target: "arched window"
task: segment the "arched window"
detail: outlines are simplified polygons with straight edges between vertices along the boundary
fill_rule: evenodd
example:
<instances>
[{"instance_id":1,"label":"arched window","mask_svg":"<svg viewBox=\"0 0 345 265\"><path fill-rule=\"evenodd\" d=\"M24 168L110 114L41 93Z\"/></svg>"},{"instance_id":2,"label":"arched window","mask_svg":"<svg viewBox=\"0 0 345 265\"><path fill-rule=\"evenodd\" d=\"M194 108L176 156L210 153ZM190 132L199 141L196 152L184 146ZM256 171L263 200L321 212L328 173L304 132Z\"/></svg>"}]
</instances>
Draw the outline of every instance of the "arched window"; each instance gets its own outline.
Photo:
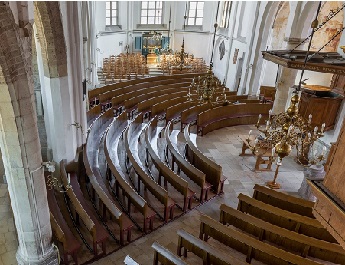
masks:
<instances>
[{"instance_id":1,"label":"arched window","mask_svg":"<svg viewBox=\"0 0 345 265\"><path fill-rule=\"evenodd\" d=\"M162 22L162 15L163 5L162 1L142 1L141 4L141 24L161 24Z\"/></svg>"},{"instance_id":2,"label":"arched window","mask_svg":"<svg viewBox=\"0 0 345 265\"><path fill-rule=\"evenodd\" d=\"M232 5L232 1L225 1L223 6L222 17L220 25L221 28L228 28L229 26L229 21L231 10Z\"/></svg>"},{"instance_id":3,"label":"arched window","mask_svg":"<svg viewBox=\"0 0 345 265\"><path fill-rule=\"evenodd\" d=\"M109 26L118 25L118 1L106 1L106 26Z\"/></svg>"},{"instance_id":4,"label":"arched window","mask_svg":"<svg viewBox=\"0 0 345 265\"><path fill-rule=\"evenodd\" d=\"M189 4L188 8L188 12L187 25L194 25L201 26L202 24L203 18L203 14L204 2L202 1L190 1Z\"/></svg>"}]
</instances>

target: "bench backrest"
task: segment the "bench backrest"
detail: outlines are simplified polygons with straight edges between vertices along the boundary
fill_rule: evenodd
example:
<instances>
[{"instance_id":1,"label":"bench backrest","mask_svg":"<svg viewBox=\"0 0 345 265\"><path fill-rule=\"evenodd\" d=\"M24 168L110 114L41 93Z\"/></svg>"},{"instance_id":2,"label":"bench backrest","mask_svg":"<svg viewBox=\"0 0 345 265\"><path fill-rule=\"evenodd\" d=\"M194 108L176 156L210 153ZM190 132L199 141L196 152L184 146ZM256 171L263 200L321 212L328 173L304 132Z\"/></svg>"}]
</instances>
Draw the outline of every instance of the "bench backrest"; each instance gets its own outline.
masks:
<instances>
[{"instance_id":1,"label":"bench backrest","mask_svg":"<svg viewBox=\"0 0 345 265\"><path fill-rule=\"evenodd\" d=\"M302 234L331 242L335 242L335 240L329 233L317 220L286 211L262 202L250 197L240 193L238 197L239 201L238 208L240 211L248 213L263 220L287 229L290 230L296 231Z\"/></svg>"},{"instance_id":2,"label":"bench backrest","mask_svg":"<svg viewBox=\"0 0 345 265\"><path fill-rule=\"evenodd\" d=\"M152 246L152 247L154 250L154 257L155 261L162 263L160 264L169 265L188 265L188 264L176 255L171 252L156 242L154 242Z\"/></svg>"},{"instance_id":3,"label":"bench backrest","mask_svg":"<svg viewBox=\"0 0 345 265\"><path fill-rule=\"evenodd\" d=\"M219 193L220 187L220 182L223 174L222 173L222 167L204 155L194 144L191 140L190 137L189 130L190 124L189 124L185 127L184 131L184 135L186 142L186 156L189 161L198 169L206 174L206 180L211 184L212 184L217 193Z\"/></svg>"},{"instance_id":4,"label":"bench backrest","mask_svg":"<svg viewBox=\"0 0 345 265\"><path fill-rule=\"evenodd\" d=\"M280 192L271 189L261 185L255 184L253 198L276 207L305 216L312 218L315 218L312 213L312 209L314 205L314 202L299 198Z\"/></svg>"},{"instance_id":5,"label":"bench backrest","mask_svg":"<svg viewBox=\"0 0 345 265\"><path fill-rule=\"evenodd\" d=\"M187 176L201 187L203 187L206 182L206 177L205 173L202 172L196 168L186 160L184 158L175 147L170 138L170 131L172 128L173 123L169 122L166 127L165 130L165 134L167 145L168 150L169 150L174 158L175 162L178 164L181 169Z\"/></svg>"},{"instance_id":6,"label":"bench backrest","mask_svg":"<svg viewBox=\"0 0 345 265\"><path fill-rule=\"evenodd\" d=\"M288 265L293 264L300 265L304 265L321 264L293 254L258 240L240 231L234 229L230 227L225 226L213 219L208 216L202 214L200 218L201 225L200 226L200 236L205 234L230 247L246 255L247 255L247 262L251 263L250 262L252 258L259 261L263 262L264 264L277 265L275 264L284 265ZM253 252L248 250L253 249Z\"/></svg>"}]
</instances>

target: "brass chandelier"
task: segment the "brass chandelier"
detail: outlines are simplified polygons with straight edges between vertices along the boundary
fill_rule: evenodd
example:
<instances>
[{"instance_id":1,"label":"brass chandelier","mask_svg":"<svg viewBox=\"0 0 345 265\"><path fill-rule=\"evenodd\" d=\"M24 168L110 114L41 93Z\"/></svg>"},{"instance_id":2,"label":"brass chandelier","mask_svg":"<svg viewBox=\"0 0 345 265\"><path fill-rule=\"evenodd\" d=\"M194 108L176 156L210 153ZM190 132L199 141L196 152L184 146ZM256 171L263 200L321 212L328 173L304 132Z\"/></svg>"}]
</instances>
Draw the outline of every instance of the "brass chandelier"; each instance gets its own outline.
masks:
<instances>
[{"instance_id":1,"label":"brass chandelier","mask_svg":"<svg viewBox=\"0 0 345 265\"><path fill-rule=\"evenodd\" d=\"M312 116L310 114L307 122L298 112L299 95L298 90L294 91L291 99L291 103L286 112L280 113L276 115L272 115L272 110L269 111L269 116L264 129L260 129L260 121L262 117L260 114L256 127L260 133L254 142L254 146L250 146L254 152L258 150L264 150L265 152L272 147L272 157L277 156L277 165L273 181L265 183L271 188L276 189L280 189L280 184L276 182L276 179L278 174L279 168L282 164L283 158L289 155L293 147L295 147L297 151L297 160L302 164L309 164L308 154L310 149L312 148L315 141L324 135L325 123L323 123L320 129L317 127L312 128L311 124Z\"/></svg>"},{"instance_id":2,"label":"brass chandelier","mask_svg":"<svg viewBox=\"0 0 345 265\"><path fill-rule=\"evenodd\" d=\"M198 77L197 79L193 78L193 80L189 88L189 91L187 95L189 101L198 104L225 105L223 106L230 104L227 100L225 90L225 86L222 86L218 78L214 76L214 74L212 70L213 66L213 57L215 42L215 37L218 24L215 22L214 28L212 51L209 68L206 74ZM218 0L218 6L216 16L216 22L218 17L219 4Z\"/></svg>"}]
</instances>

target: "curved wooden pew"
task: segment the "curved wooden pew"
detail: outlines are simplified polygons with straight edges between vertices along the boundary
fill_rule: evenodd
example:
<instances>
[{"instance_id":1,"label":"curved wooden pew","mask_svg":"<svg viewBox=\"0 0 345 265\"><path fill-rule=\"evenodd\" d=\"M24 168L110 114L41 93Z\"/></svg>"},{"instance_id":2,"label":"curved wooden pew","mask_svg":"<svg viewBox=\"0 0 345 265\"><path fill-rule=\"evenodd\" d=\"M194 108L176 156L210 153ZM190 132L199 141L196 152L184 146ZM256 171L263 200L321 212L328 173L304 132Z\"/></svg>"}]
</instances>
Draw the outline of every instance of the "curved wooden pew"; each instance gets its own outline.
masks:
<instances>
[{"instance_id":1,"label":"curved wooden pew","mask_svg":"<svg viewBox=\"0 0 345 265\"><path fill-rule=\"evenodd\" d=\"M208 244L200 239L195 237L183 230L178 230L177 232L178 236L178 240L177 253L178 256L182 256L182 249L184 249L184 254L183 252L184 257L187 257L187 251L191 252L197 256L203 259L203 264L210 265L208 264L221 265L243 265L248 263L242 261L229 254L225 254L225 253Z\"/></svg>"},{"instance_id":2,"label":"curved wooden pew","mask_svg":"<svg viewBox=\"0 0 345 265\"><path fill-rule=\"evenodd\" d=\"M105 86L88 91L88 95L90 100L90 106L92 102L99 101L99 96L102 94L107 93L114 90L118 90L118 95L130 92L131 91L149 87L151 86L169 84L173 83L178 82L183 79L188 79L193 80L191 79L199 74L189 73L187 74L176 75L170 76L159 76L133 80L122 82Z\"/></svg>"},{"instance_id":3,"label":"curved wooden pew","mask_svg":"<svg viewBox=\"0 0 345 265\"><path fill-rule=\"evenodd\" d=\"M174 120L178 117L180 117L182 112L187 109L192 108L190 107L196 106L196 103L191 102L189 101L185 101L187 102L180 103L173 106L168 107L166 110L166 117L165 115L166 124L170 121Z\"/></svg>"},{"instance_id":4,"label":"curved wooden pew","mask_svg":"<svg viewBox=\"0 0 345 265\"><path fill-rule=\"evenodd\" d=\"M65 220L61 212L57 202L54 193L54 189L47 188L47 198L50 211L50 218L51 222L52 230L57 239L62 243L63 249L64 264L69 264L69 256L71 256L73 260L76 265L78 264L78 258L77 254L81 246L73 234Z\"/></svg>"},{"instance_id":5,"label":"curved wooden pew","mask_svg":"<svg viewBox=\"0 0 345 265\"><path fill-rule=\"evenodd\" d=\"M177 163L177 173L181 170L194 182L201 188L200 199L200 203L207 199L208 194L208 190L211 188L211 184L206 182L206 175L202 172L196 168L186 160L184 158L180 153L172 142L170 138L170 132L173 126L172 122L169 122L166 127L164 133L167 145L166 148L166 157L168 158L169 151L171 155L171 168L174 172L174 164Z\"/></svg>"},{"instance_id":6,"label":"curved wooden pew","mask_svg":"<svg viewBox=\"0 0 345 265\"><path fill-rule=\"evenodd\" d=\"M243 104L234 104L230 105L211 108L199 113L197 117L197 132L203 135L211 131L221 128L229 126L239 125L246 124L254 124L257 122L259 114L262 114L263 116L268 115L269 110L272 108L272 104L253 103L249 104Z\"/></svg>"},{"instance_id":7,"label":"curved wooden pew","mask_svg":"<svg viewBox=\"0 0 345 265\"><path fill-rule=\"evenodd\" d=\"M188 263L187 263L171 252L156 242L154 242L152 246L152 247L154 250L154 258L153 265L163 264L166 265L188 265Z\"/></svg>"},{"instance_id":8,"label":"curved wooden pew","mask_svg":"<svg viewBox=\"0 0 345 265\"><path fill-rule=\"evenodd\" d=\"M289 265L293 264L298 265L315 265L320 263L301 257L258 240L246 234L232 228L225 226L213 219L205 215L201 215L200 222L201 220L200 231L200 238L205 240L209 237L211 237L225 245L229 246L234 249L246 255L246 260L249 264L254 259L269 265Z\"/></svg>"},{"instance_id":9,"label":"curved wooden pew","mask_svg":"<svg viewBox=\"0 0 345 265\"><path fill-rule=\"evenodd\" d=\"M185 86L188 86L189 82L185 82L181 83L175 83L171 84L163 85L152 86L148 88L138 89L140 90L134 90L130 92L120 94L119 95L117 90L112 92L114 94L112 98L111 99L111 105L114 109L118 111L122 109L127 107L127 110L132 108L138 104L141 100L145 100L156 95L154 95L164 91L168 93L169 92L174 92L178 91L180 87L186 90ZM128 101L130 102L126 104L127 100ZM116 96L114 92L117 92Z\"/></svg>"},{"instance_id":10,"label":"curved wooden pew","mask_svg":"<svg viewBox=\"0 0 345 265\"><path fill-rule=\"evenodd\" d=\"M185 152L186 158L197 168L206 174L206 179L213 187L214 191L218 194L223 192L224 181L226 180L222 173L222 167L204 155L194 144L190 138L189 131L190 123L184 129L184 137L186 141Z\"/></svg>"},{"instance_id":11,"label":"curved wooden pew","mask_svg":"<svg viewBox=\"0 0 345 265\"><path fill-rule=\"evenodd\" d=\"M142 120L142 114L137 115L133 122L127 128L125 132L125 147L127 155L127 165L129 161L138 177L138 182L137 189L140 194L140 181L143 183L144 187L148 189L157 200L164 205L164 221L167 222L169 217L172 219L173 217L173 210L175 203L168 195L168 192L152 179L145 170L138 156L137 147L137 142L141 131L144 127L141 122ZM134 136L132 135L136 132L139 133Z\"/></svg>"},{"instance_id":12,"label":"curved wooden pew","mask_svg":"<svg viewBox=\"0 0 345 265\"><path fill-rule=\"evenodd\" d=\"M100 223L97 218L94 214L92 210L88 205L80 189L75 173L70 173L70 183L68 183L67 173L65 169L66 164L66 160L60 160L60 169L61 179L65 187L69 185L73 186L67 190L67 194L76 212L75 215L75 221L78 226L81 218L83 224L84 224L90 233L93 239L93 247L94 255L98 256L98 245L100 244L102 248L102 255L106 254L106 242L108 238L108 234L104 227Z\"/></svg>"},{"instance_id":13,"label":"curved wooden pew","mask_svg":"<svg viewBox=\"0 0 345 265\"><path fill-rule=\"evenodd\" d=\"M151 210L147 203L134 189L127 181L125 176L122 171L117 153L119 139L122 134L129 124L126 117L126 113L122 113L118 118L115 118L106 134L106 139L104 143L104 149L108 166L111 172L111 176L114 177L114 188L116 192L116 196L119 196L119 188L121 188L123 197L124 196L128 198L127 211L130 216L131 211L131 205L134 205L137 210L144 216L144 232L147 233L147 227L149 223L150 229L153 230L153 221L156 214L153 210Z\"/></svg>"},{"instance_id":14,"label":"curved wooden pew","mask_svg":"<svg viewBox=\"0 0 345 265\"><path fill-rule=\"evenodd\" d=\"M291 230L304 235L327 241L332 243L336 243L336 241L324 227L317 220L289 212L262 202L252 198L243 194L239 194L238 199L239 199L238 210L249 214L259 218L272 224L277 225L286 229Z\"/></svg>"},{"instance_id":15,"label":"curved wooden pew","mask_svg":"<svg viewBox=\"0 0 345 265\"><path fill-rule=\"evenodd\" d=\"M154 149L151 144L152 137L151 136L156 129L157 131L157 122L158 120L156 115L149 124L145 131L146 151L146 156L150 156L153 164L154 164L158 171L159 177L158 182L161 186L161 177L163 177L165 181L170 183L174 188L184 196L184 200L183 211L186 212L188 206L188 209L191 209L191 202L192 198L195 194L189 187L188 182L182 178L169 168L160 158Z\"/></svg>"},{"instance_id":16,"label":"curved wooden pew","mask_svg":"<svg viewBox=\"0 0 345 265\"><path fill-rule=\"evenodd\" d=\"M98 164L98 158L99 146L104 133L106 129L112 121L113 117L113 113L112 108L102 114L94 123L88 135L85 147L84 146L83 155L84 164L86 171L86 173L90 181L92 188L92 196L95 201L95 195L97 194L99 201L99 209L103 209L102 217L105 222L107 210L111 215L120 228L120 243L124 245L124 233L127 232L127 241L130 242L131 240L131 231L133 224L127 216L120 211L108 190L106 186L103 178L101 175Z\"/></svg>"},{"instance_id":17,"label":"curved wooden pew","mask_svg":"<svg viewBox=\"0 0 345 265\"><path fill-rule=\"evenodd\" d=\"M188 101L188 98L185 96L181 96L175 97L175 96L166 100L159 102L155 104L151 107L151 115L152 117L158 115L158 116L166 113L168 108L172 106L175 106L181 103L184 103Z\"/></svg>"},{"instance_id":18,"label":"curved wooden pew","mask_svg":"<svg viewBox=\"0 0 345 265\"><path fill-rule=\"evenodd\" d=\"M224 204L220 206L221 213L220 214L220 223L227 225L231 225L243 231L256 237L261 241L265 240L283 247L291 252L299 253L304 258L308 256L331 262L338 264L345 264L345 252L340 245L309 237L271 224L260 219L244 213L230 207Z\"/></svg>"},{"instance_id":19,"label":"curved wooden pew","mask_svg":"<svg viewBox=\"0 0 345 265\"><path fill-rule=\"evenodd\" d=\"M255 184L253 197L255 199L271 205L279 208L285 210L295 213L312 218L315 218L312 212L312 209L314 205L314 202L292 196L257 184Z\"/></svg>"},{"instance_id":20,"label":"curved wooden pew","mask_svg":"<svg viewBox=\"0 0 345 265\"><path fill-rule=\"evenodd\" d=\"M151 112L151 107L156 104L160 102L162 102L171 98L182 97L187 95L187 91L183 91L175 92L171 93L163 91L159 96L152 97L146 100L139 103L137 107L138 108L138 112L142 112L144 114L148 113L149 114L148 117L150 120Z\"/></svg>"}]
</instances>

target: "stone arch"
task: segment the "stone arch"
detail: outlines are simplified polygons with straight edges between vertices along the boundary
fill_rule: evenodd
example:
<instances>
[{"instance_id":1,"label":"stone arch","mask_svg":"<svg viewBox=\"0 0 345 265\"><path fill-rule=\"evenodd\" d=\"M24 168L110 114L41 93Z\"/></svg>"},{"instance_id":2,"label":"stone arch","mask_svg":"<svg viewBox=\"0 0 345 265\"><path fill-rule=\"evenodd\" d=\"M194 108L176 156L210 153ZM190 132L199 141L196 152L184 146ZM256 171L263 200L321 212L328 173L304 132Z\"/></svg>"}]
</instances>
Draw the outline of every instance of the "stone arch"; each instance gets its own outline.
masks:
<instances>
[{"instance_id":1,"label":"stone arch","mask_svg":"<svg viewBox=\"0 0 345 265\"><path fill-rule=\"evenodd\" d=\"M22 29L15 22L14 17L8 2L0 2L0 36L1 40L0 49L0 146L3 158L12 208L14 215L19 244L17 255L18 264L37 264L41 262L52 265L56 260L56 255L51 243L52 235L50 224L44 177L41 168L42 159L38 134L34 101L31 65L31 25L25 26L29 34L23 34Z\"/></svg>"},{"instance_id":2,"label":"stone arch","mask_svg":"<svg viewBox=\"0 0 345 265\"><path fill-rule=\"evenodd\" d=\"M268 2L266 6L262 15L262 19L260 24L256 31L260 33L257 37L256 44L252 47L256 47L253 50L253 54L251 58L250 63L252 66L247 73L250 78L247 81L247 85L244 85L244 88L248 90L242 92L245 93L254 94L257 92L259 85L259 80L261 75L261 71L263 64L263 59L261 53L261 51L266 49L267 40L273 23L274 15L277 11L279 7L279 2ZM252 72L254 67L255 71L256 72Z\"/></svg>"},{"instance_id":3,"label":"stone arch","mask_svg":"<svg viewBox=\"0 0 345 265\"><path fill-rule=\"evenodd\" d=\"M38 38L42 48L42 54L44 65L44 72L45 76L53 78L58 77L62 77L67 75L67 60L66 47L60 11L59 2L39 1L35 1L34 5L35 9L35 23L37 31Z\"/></svg>"}]
</instances>

